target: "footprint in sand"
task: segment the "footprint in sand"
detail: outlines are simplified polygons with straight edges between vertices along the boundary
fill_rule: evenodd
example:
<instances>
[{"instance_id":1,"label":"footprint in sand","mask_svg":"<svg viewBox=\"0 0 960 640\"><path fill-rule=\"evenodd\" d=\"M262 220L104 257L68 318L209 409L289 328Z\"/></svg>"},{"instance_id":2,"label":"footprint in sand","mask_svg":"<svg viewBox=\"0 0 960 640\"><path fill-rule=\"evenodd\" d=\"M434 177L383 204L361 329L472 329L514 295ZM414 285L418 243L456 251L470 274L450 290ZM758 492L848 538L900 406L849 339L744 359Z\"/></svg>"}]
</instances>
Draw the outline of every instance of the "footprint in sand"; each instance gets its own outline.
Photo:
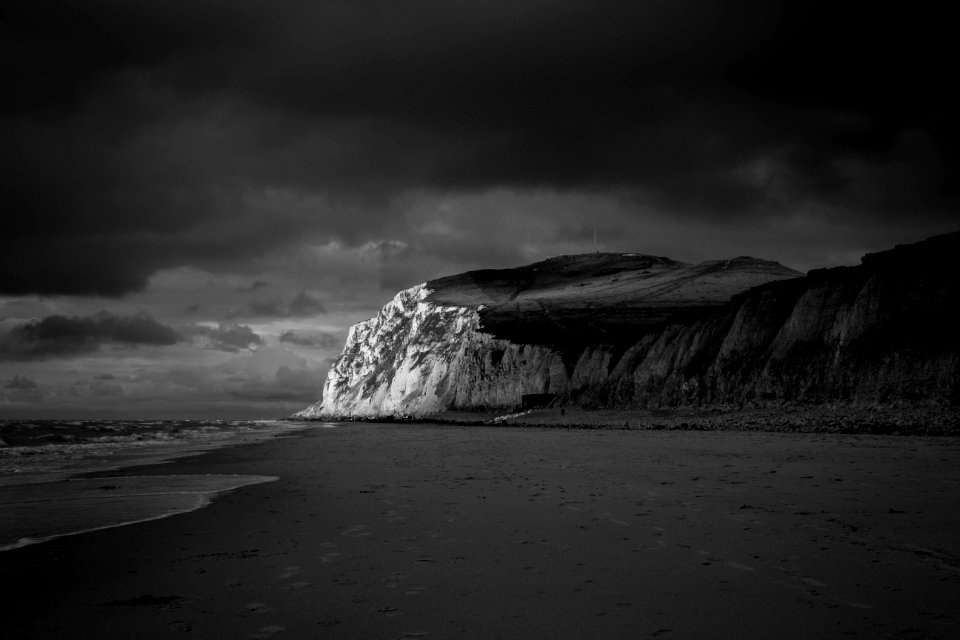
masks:
<instances>
[{"instance_id":1,"label":"footprint in sand","mask_svg":"<svg viewBox=\"0 0 960 640\"><path fill-rule=\"evenodd\" d=\"M775 580L774 583L787 588L803 592L808 591L803 587L783 581L779 580Z\"/></svg>"},{"instance_id":2,"label":"footprint in sand","mask_svg":"<svg viewBox=\"0 0 960 640\"><path fill-rule=\"evenodd\" d=\"M260 614L267 613L273 611L267 604L259 602L247 603L244 607L248 613L256 614Z\"/></svg>"},{"instance_id":3,"label":"footprint in sand","mask_svg":"<svg viewBox=\"0 0 960 640\"><path fill-rule=\"evenodd\" d=\"M366 525L360 524L361 525L356 525L340 533L343 536L347 536L356 537L367 536L371 535L369 531L366 530L370 528Z\"/></svg>"},{"instance_id":4,"label":"footprint in sand","mask_svg":"<svg viewBox=\"0 0 960 640\"><path fill-rule=\"evenodd\" d=\"M813 578L807 577L801 577L800 580L805 583L811 586L823 588L828 586L828 584L819 580Z\"/></svg>"},{"instance_id":5,"label":"footprint in sand","mask_svg":"<svg viewBox=\"0 0 960 640\"><path fill-rule=\"evenodd\" d=\"M284 631L284 627L277 625L269 625L271 626L262 627L255 633L250 634L246 637L253 639L257 639L268 638Z\"/></svg>"},{"instance_id":6,"label":"footprint in sand","mask_svg":"<svg viewBox=\"0 0 960 640\"><path fill-rule=\"evenodd\" d=\"M396 572L384 580L384 586L387 588L396 588L401 580L404 578L404 574L400 572Z\"/></svg>"},{"instance_id":7,"label":"footprint in sand","mask_svg":"<svg viewBox=\"0 0 960 640\"><path fill-rule=\"evenodd\" d=\"M829 586L829 584L812 577L800 574L800 572L780 566L773 567L794 579L795 579L811 587L824 588ZM799 589L803 587L795 587Z\"/></svg>"},{"instance_id":8,"label":"footprint in sand","mask_svg":"<svg viewBox=\"0 0 960 640\"><path fill-rule=\"evenodd\" d=\"M286 567L283 573L278 577L281 579L287 579L301 572L301 568L297 566Z\"/></svg>"},{"instance_id":9,"label":"footprint in sand","mask_svg":"<svg viewBox=\"0 0 960 640\"><path fill-rule=\"evenodd\" d=\"M307 581L298 581L293 583L292 583L286 587L289 590L297 590L306 588L312 585L314 583Z\"/></svg>"},{"instance_id":10,"label":"footprint in sand","mask_svg":"<svg viewBox=\"0 0 960 640\"><path fill-rule=\"evenodd\" d=\"M387 518L387 522L393 524L400 522L403 522L406 518L402 516L398 515L396 510L391 509L383 511L380 515Z\"/></svg>"}]
</instances>

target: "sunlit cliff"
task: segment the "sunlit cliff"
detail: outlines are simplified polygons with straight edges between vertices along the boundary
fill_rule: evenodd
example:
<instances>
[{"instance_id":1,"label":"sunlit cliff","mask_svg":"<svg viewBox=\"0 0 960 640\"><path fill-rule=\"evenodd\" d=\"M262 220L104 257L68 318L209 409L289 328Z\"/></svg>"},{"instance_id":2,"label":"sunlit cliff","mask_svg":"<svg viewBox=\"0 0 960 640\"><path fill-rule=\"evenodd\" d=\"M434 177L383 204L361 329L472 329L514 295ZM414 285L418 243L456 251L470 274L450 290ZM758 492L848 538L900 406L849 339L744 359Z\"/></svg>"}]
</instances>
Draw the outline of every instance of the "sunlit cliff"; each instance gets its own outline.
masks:
<instances>
[{"instance_id":1,"label":"sunlit cliff","mask_svg":"<svg viewBox=\"0 0 960 640\"><path fill-rule=\"evenodd\" d=\"M861 265L814 271L805 276L774 262L744 257L689 265L658 257L629 254L589 254L559 257L515 269L476 271L431 281L400 292L375 318L353 326L342 354L328 375L321 401L297 414L301 418L422 416L455 409L512 409L534 394L560 405L574 403L602 407L739 406L784 402L949 405L958 403L957 283L951 265L960 248L960 233L865 256Z\"/></svg>"}]
</instances>

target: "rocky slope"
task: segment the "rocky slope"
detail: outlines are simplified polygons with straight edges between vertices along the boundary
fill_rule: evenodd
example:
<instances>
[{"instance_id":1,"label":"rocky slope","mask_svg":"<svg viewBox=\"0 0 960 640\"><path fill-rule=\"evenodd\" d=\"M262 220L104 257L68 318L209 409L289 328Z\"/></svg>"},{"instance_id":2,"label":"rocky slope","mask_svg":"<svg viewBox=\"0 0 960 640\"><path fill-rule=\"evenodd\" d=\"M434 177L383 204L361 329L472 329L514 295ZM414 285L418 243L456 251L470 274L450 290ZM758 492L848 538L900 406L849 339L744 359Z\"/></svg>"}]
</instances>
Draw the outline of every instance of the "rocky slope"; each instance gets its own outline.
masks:
<instances>
[{"instance_id":1,"label":"rocky slope","mask_svg":"<svg viewBox=\"0 0 960 640\"><path fill-rule=\"evenodd\" d=\"M479 271L432 281L399 293L376 317L352 328L344 351L327 378L321 402L297 414L301 418L420 416L451 409L514 408L530 394L552 394L558 402L603 407L749 406L793 401L822 403L955 405L959 403L960 353L953 258L960 250L960 233L864 257L861 266L814 271L805 277L776 263L747 258L688 265L663 258L625 254L592 254L557 258L516 269Z\"/></svg>"}]
</instances>

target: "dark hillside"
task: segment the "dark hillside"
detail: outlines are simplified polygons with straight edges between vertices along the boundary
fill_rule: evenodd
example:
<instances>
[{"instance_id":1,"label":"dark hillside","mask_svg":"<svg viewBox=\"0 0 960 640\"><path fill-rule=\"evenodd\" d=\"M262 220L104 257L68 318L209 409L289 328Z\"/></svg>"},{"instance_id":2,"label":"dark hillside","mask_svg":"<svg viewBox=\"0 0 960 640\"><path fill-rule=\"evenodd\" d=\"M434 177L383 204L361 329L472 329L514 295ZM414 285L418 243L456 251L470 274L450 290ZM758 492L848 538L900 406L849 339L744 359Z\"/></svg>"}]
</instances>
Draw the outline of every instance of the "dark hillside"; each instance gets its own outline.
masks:
<instances>
[{"instance_id":1,"label":"dark hillside","mask_svg":"<svg viewBox=\"0 0 960 640\"><path fill-rule=\"evenodd\" d=\"M427 300L436 304L467 307L484 306L480 311L483 330L497 337L521 344L547 345L567 351L596 343L631 343L666 324L694 320L728 302L733 295L764 283L803 275L777 263L747 257L689 265L666 258L633 254L596 253L559 257L513 269L475 271L430 281L426 284L433 292Z\"/></svg>"}]
</instances>

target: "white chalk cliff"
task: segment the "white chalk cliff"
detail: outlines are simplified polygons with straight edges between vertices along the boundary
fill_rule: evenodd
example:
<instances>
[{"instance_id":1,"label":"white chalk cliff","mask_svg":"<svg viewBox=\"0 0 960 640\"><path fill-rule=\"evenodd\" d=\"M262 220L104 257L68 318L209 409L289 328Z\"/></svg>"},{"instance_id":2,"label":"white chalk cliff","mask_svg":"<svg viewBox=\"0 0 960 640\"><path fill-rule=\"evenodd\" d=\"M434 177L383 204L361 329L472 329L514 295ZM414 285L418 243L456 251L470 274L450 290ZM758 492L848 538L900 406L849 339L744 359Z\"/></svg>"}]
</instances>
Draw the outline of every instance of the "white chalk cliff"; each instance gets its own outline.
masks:
<instances>
[{"instance_id":1,"label":"white chalk cliff","mask_svg":"<svg viewBox=\"0 0 960 640\"><path fill-rule=\"evenodd\" d=\"M515 345L479 331L480 318L478 309L435 304L426 300L431 291L424 283L399 292L374 318L351 327L344 350L328 374L323 391L322 401L292 416L301 419L345 417L422 416L456 408L515 407L524 393L549 393L551 388L565 388L566 376L560 356L546 348L530 345Z\"/></svg>"},{"instance_id":2,"label":"white chalk cliff","mask_svg":"<svg viewBox=\"0 0 960 640\"><path fill-rule=\"evenodd\" d=\"M630 254L592 254L565 256L514 269L476 271L431 281L400 292L375 317L352 327L344 350L328 375L320 402L294 415L302 419L362 418L430 415L449 410L515 409L527 394L551 394L560 402L606 407L738 406L789 401L882 405L896 403L954 406L960 402L960 322L954 301L960 296L960 282L953 276L960 238L960 232L865 257L862 265L815 271L805 276L776 263L747 257L689 265L663 258Z\"/></svg>"}]
</instances>

